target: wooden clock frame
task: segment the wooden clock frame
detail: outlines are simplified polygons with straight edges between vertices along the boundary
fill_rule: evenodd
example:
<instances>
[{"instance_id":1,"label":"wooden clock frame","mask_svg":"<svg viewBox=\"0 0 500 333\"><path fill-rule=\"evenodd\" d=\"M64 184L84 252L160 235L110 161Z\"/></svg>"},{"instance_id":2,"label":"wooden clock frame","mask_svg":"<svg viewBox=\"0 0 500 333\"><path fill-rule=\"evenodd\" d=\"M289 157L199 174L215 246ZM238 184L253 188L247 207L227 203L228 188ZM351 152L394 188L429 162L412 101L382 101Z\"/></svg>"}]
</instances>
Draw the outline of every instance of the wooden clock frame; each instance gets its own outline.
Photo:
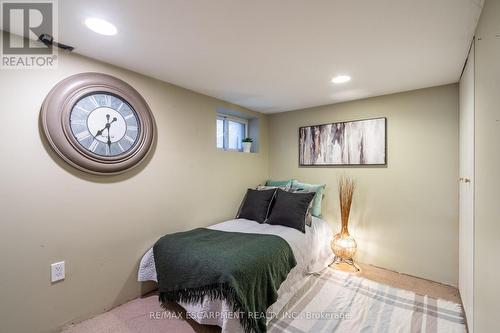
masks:
<instances>
[{"instance_id":1,"label":"wooden clock frame","mask_svg":"<svg viewBox=\"0 0 500 333\"><path fill-rule=\"evenodd\" d=\"M100 73L82 73L68 77L57 84L49 93L43 103L41 110L41 119L43 131L50 145L61 158L74 167L89 173L99 175L110 175L123 173L138 165L147 155L153 146L156 135L156 127L154 117L147 103L135 89L125 82L112 76ZM138 118L139 135L137 140L129 150L122 154L115 156L101 156L87 150L80 145L72 133L70 125L70 117L73 106L81 99L93 93L104 93L114 95L126 101L134 110Z\"/></svg>"}]
</instances>

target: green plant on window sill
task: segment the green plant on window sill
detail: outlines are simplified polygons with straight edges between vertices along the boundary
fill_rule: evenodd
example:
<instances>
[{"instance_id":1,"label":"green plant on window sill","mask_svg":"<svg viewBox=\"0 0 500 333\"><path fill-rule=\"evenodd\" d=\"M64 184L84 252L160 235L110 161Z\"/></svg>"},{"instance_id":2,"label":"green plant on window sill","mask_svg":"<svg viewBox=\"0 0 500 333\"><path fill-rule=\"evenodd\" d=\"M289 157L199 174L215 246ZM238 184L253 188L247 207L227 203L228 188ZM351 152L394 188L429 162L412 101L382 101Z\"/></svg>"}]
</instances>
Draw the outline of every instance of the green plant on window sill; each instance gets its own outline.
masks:
<instances>
[{"instance_id":1,"label":"green plant on window sill","mask_svg":"<svg viewBox=\"0 0 500 333\"><path fill-rule=\"evenodd\" d=\"M251 146L254 139L250 137L248 137L242 140L243 152L248 153L252 152L251 151Z\"/></svg>"}]
</instances>

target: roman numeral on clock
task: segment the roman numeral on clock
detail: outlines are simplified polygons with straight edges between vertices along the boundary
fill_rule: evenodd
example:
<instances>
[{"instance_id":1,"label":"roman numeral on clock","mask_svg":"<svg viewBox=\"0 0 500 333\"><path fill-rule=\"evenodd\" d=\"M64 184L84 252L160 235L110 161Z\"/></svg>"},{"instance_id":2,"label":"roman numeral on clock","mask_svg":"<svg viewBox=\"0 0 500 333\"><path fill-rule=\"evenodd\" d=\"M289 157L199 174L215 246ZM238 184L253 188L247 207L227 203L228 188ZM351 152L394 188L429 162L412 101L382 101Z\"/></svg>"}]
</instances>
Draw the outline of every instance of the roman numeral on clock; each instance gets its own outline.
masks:
<instances>
[{"instance_id":1,"label":"roman numeral on clock","mask_svg":"<svg viewBox=\"0 0 500 333\"><path fill-rule=\"evenodd\" d=\"M96 140L94 140L89 147L89 150L93 152L95 152L95 151L97 148L99 144L100 143Z\"/></svg>"},{"instance_id":2,"label":"roman numeral on clock","mask_svg":"<svg viewBox=\"0 0 500 333\"><path fill-rule=\"evenodd\" d=\"M81 142L82 141L91 136L90 132L87 130L84 131L77 134L76 135L77 140Z\"/></svg>"},{"instance_id":3,"label":"roman numeral on clock","mask_svg":"<svg viewBox=\"0 0 500 333\"><path fill-rule=\"evenodd\" d=\"M96 108L100 106L99 105L97 101L94 96L90 96L91 101L92 101Z\"/></svg>"},{"instance_id":4,"label":"roman numeral on clock","mask_svg":"<svg viewBox=\"0 0 500 333\"><path fill-rule=\"evenodd\" d=\"M84 120L78 119L80 120L72 120L71 122L72 126L73 124L76 125L86 125L86 121Z\"/></svg>"},{"instance_id":5,"label":"roman numeral on clock","mask_svg":"<svg viewBox=\"0 0 500 333\"><path fill-rule=\"evenodd\" d=\"M130 136L126 135L123 137L131 143L134 143L134 138L133 140Z\"/></svg>"},{"instance_id":6,"label":"roman numeral on clock","mask_svg":"<svg viewBox=\"0 0 500 333\"><path fill-rule=\"evenodd\" d=\"M78 105L74 107L79 110L85 112L83 113L89 114L90 112L90 111Z\"/></svg>"}]
</instances>

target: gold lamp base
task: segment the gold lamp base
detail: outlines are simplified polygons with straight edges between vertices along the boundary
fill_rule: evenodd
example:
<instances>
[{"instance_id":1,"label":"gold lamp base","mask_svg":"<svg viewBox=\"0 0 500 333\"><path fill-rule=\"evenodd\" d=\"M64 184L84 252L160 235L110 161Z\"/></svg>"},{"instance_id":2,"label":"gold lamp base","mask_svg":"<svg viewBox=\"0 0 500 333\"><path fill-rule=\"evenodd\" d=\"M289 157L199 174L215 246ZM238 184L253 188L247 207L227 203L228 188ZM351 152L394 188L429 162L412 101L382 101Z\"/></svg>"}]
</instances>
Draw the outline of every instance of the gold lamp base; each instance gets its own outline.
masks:
<instances>
[{"instance_id":1,"label":"gold lamp base","mask_svg":"<svg viewBox=\"0 0 500 333\"><path fill-rule=\"evenodd\" d=\"M336 256L335 256L331 265L329 266L336 268L343 271L352 272L359 272L360 268L355 263L352 259L344 259L340 257Z\"/></svg>"},{"instance_id":2,"label":"gold lamp base","mask_svg":"<svg viewBox=\"0 0 500 333\"><path fill-rule=\"evenodd\" d=\"M332 241L331 246L335 256L332 264L338 267L347 265L348 271L352 271L356 272L360 271L359 267L355 264L352 258L356 252L357 246L355 239L349 234L347 230L344 230L339 233L335 235Z\"/></svg>"}]
</instances>

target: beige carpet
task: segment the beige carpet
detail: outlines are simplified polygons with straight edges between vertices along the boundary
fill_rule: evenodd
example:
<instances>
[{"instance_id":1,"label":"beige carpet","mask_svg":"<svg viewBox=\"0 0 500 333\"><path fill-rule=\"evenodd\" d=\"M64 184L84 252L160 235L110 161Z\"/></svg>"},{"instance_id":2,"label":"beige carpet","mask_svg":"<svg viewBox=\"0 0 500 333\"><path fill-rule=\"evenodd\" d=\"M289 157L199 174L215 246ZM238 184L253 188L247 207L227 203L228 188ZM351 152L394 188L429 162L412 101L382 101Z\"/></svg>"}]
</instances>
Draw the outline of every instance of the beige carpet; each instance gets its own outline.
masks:
<instances>
[{"instance_id":1,"label":"beige carpet","mask_svg":"<svg viewBox=\"0 0 500 333\"><path fill-rule=\"evenodd\" d=\"M414 292L421 295L426 295L438 299L447 300L456 303L462 303L458 289L454 287L429 280L416 277L388 270L374 266L365 264L358 264L361 269L362 270L354 275L365 278L369 280L385 284L394 287ZM338 269L344 271L350 271L350 268L343 264L338 265L332 265L332 268Z\"/></svg>"},{"instance_id":2,"label":"beige carpet","mask_svg":"<svg viewBox=\"0 0 500 333\"><path fill-rule=\"evenodd\" d=\"M167 304L167 312L159 305L157 294L152 294L124 304L96 317L68 327L63 331L67 333L148 333L165 332L188 333L205 333L220 332L220 328L213 326L203 326L191 320L184 320L185 316L181 307L175 304ZM427 295L434 298L460 303L460 298L456 288L430 281L367 265L360 265L362 271L354 275L397 288L409 290L421 295ZM350 268L341 266L334 268L346 271ZM169 317L165 319L165 313L174 314Z\"/></svg>"},{"instance_id":3,"label":"beige carpet","mask_svg":"<svg viewBox=\"0 0 500 333\"><path fill-rule=\"evenodd\" d=\"M174 315L178 313L184 313L183 309L178 305L173 303L167 305L165 309L158 303L158 295L155 293L144 297L136 299L113 309L96 317L68 327L62 331L66 333L153 333L162 332L189 333L193 332L202 333L211 333L220 332L220 328L216 326L207 326L201 325L192 320L184 320L185 316ZM164 319L165 313L174 314L169 318Z\"/></svg>"},{"instance_id":4,"label":"beige carpet","mask_svg":"<svg viewBox=\"0 0 500 333\"><path fill-rule=\"evenodd\" d=\"M365 332L376 333L398 332L419 333L466 333L464 318L461 305L453 302L421 295L413 292L372 281L361 276L332 269L328 269L312 279L312 284L307 293L290 303L286 313L282 314L268 325L268 333L332 333L361 333Z\"/></svg>"}]
</instances>

